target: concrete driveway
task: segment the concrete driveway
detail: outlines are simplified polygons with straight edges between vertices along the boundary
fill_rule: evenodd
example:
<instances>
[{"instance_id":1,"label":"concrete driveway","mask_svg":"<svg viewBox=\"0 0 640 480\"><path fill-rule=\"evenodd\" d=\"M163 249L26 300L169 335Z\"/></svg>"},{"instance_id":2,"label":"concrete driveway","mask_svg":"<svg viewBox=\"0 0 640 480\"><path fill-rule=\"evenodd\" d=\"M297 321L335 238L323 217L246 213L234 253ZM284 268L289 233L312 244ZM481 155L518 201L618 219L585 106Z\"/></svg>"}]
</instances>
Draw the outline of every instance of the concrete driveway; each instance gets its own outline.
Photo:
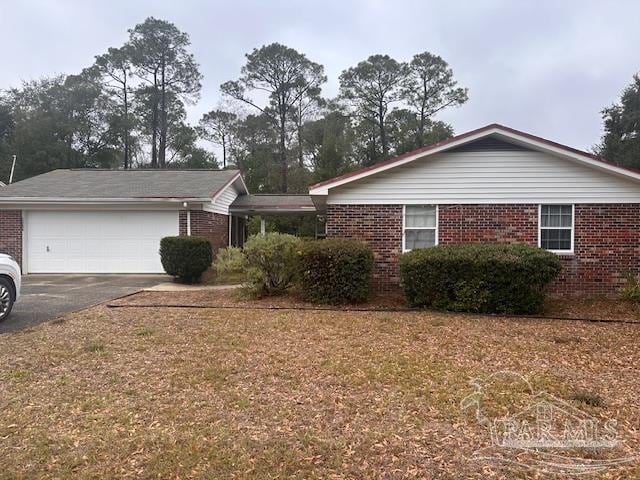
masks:
<instances>
[{"instance_id":1,"label":"concrete driveway","mask_svg":"<svg viewBox=\"0 0 640 480\"><path fill-rule=\"evenodd\" d=\"M14 307L12 314L4 322L0 323L0 333L4 333L24 329L55 318L69 312L75 311L150 287L162 282L169 282L169 277L162 275L28 275L23 277L21 297Z\"/></svg>"}]
</instances>

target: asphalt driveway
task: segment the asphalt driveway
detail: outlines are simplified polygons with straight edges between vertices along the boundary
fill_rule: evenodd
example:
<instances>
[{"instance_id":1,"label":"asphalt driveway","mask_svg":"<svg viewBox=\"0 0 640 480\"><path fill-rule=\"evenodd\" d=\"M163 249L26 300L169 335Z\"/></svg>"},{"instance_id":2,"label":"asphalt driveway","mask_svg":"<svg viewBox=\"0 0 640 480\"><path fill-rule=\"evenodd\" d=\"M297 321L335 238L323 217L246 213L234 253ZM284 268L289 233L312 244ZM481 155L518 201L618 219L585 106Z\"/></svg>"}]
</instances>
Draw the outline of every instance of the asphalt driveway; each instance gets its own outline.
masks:
<instances>
[{"instance_id":1,"label":"asphalt driveway","mask_svg":"<svg viewBox=\"0 0 640 480\"><path fill-rule=\"evenodd\" d=\"M23 329L58 317L66 313L78 310L147 288L162 282L168 281L169 277L162 275L28 275L23 277L21 298L15 305L11 316L0 324L0 334Z\"/></svg>"}]
</instances>

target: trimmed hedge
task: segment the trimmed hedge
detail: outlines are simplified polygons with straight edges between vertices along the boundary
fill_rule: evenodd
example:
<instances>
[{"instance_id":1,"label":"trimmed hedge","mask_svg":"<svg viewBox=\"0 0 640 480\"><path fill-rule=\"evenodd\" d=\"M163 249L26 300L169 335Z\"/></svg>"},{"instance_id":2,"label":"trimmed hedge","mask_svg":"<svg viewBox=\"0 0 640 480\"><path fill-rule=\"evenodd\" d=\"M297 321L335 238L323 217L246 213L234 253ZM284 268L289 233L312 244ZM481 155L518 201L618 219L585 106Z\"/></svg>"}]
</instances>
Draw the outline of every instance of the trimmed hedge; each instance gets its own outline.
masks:
<instances>
[{"instance_id":1,"label":"trimmed hedge","mask_svg":"<svg viewBox=\"0 0 640 480\"><path fill-rule=\"evenodd\" d=\"M197 283L200 279L201 275L211 266L213 258L211 244L206 238L194 236L173 236L162 238L160 244L160 255L162 265L166 273L185 283Z\"/></svg>"},{"instance_id":2,"label":"trimmed hedge","mask_svg":"<svg viewBox=\"0 0 640 480\"><path fill-rule=\"evenodd\" d=\"M340 304L364 302L369 298L371 290L371 281L373 261L373 254L369 247L363 243L352 240L335 238L308 242L303 243L298 253L298 266L299 270L298 281L299 291L304 299L316 303Z\"/></svg>"},{"instance_id":3,"label":"trimmed hedge","mask_svg":"<svg viewBox=\"0 0 640 480\"><path fill-rule=\"evenodd\" d=\"M458 311L489 313L538 313L543 309L544 289L560 273L561 265L557 255L539 248L521 245L473 244L469 245L449 245L411 251L402 255L399 263L403 289L408 302L412 306Z\"/></svg>"}]
</instances>

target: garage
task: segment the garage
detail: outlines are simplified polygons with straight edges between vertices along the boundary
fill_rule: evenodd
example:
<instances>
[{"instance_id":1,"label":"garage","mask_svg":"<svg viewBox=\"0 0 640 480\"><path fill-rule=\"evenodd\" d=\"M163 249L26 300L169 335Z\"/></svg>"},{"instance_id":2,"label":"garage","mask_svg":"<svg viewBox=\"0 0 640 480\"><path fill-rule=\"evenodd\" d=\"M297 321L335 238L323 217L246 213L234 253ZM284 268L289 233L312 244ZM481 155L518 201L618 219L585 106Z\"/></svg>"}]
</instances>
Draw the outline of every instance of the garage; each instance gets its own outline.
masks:
<instances>
[{"instance_id":1,"label":"garage","mask_svg":"<svg viewBox=\"0 0 640 480\"><path fill-rule=\"evenodd\" d=\"M24 211L25 249L26 268L29 273L162 273L163 271L158 252L160 239L165 236L178 235L178 211L40 211Z\"/></svg>"},{"instance_id":2,"label":"garage","mask_svg":"<svg viewBox=\"0 0 640 480\"><path fill-rule=\"evenodd\" d=\"M20 265L24 273L137 274L151 274L164 273L158 253L160 240L165 236L184 235L202 236L208 239L215 255L218 249L228 246L232 236L230 206L238 196L248 196L248 191L239 170L190 170L144 169L111 170L93 169L61 169L35 176L0 188L0 252L13 256Z\"/></svg>"}]
</instances>

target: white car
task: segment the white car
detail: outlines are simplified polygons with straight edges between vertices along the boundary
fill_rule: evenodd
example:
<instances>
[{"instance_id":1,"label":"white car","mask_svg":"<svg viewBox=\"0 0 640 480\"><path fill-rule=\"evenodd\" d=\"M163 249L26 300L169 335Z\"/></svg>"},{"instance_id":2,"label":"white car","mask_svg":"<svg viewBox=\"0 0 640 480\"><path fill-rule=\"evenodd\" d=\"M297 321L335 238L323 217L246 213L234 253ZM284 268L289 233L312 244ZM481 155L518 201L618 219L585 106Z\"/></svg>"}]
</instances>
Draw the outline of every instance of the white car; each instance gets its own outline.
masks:
<instances>
[{"instance_id":1,"label":"white car","mask_svg":"<svg viewBox=\"0 0 640 480\"><path fill-rule=\"evenodd\" d=\"M14 304L18 299L20 295L21 281L21 272L20 267L16 261L9 255L0 253L0 322L4 321L10 314Z\"/></svg>"}]
</instances>

